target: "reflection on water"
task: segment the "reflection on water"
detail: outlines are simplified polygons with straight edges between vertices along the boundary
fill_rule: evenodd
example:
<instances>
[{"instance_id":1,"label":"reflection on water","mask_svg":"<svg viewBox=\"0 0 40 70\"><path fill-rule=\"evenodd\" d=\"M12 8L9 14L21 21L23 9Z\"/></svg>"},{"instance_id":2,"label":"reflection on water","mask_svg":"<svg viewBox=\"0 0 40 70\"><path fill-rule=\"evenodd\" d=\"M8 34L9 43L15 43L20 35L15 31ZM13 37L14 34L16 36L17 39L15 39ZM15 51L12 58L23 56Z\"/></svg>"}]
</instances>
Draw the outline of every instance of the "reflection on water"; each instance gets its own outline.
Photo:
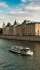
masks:
<instances>
[{"instance_id":1,"label":"reflection on water","mask_svg":"<svg viewBox=\"0 0 40 70\"><path fill-rule=\"evenodd\" d=\"M8 40L4 40L0 39L0 70L40 70L40 42L34 42L20 41L16 41ZM12 46L16 46L16 45L20 46L24 46L25 48L25 46L29 47L33 50L34 54L33 56L24 56L18 55L11 53L8 51L11 47Z\"/></svg>"}]
</instances>

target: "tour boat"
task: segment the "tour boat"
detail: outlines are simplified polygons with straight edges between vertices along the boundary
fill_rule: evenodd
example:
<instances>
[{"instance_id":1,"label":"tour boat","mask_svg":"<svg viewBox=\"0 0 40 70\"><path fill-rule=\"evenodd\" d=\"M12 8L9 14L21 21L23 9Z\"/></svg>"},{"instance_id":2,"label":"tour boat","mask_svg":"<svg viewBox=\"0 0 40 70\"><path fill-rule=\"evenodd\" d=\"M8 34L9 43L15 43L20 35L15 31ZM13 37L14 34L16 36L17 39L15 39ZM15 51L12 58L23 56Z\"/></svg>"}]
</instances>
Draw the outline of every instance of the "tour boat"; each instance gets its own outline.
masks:
<instances>
[{"instance_id":1,"label":"tour boat","mask_svg":"<svg viewBox=\"0 0 40 70\"><path fill-rule=\"evenodd\" d=\"M27 55L31 55L32 56L33 55L33 51L31 51L31 49L27 47L25 48L24 48L20 46L21 47L15 46L17 47L11 47L11 49L9 51L16 54Z\"/></svg>"}]
</instances>

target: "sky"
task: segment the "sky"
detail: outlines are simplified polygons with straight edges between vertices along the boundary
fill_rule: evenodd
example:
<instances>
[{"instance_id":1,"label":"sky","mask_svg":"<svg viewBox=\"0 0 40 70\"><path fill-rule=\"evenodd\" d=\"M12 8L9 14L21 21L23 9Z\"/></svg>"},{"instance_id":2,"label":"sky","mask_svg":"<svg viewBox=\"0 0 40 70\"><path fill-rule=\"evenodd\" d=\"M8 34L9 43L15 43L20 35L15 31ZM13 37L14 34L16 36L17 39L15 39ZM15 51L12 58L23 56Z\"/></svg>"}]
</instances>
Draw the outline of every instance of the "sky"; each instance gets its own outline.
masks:
<instances>
[{"instance_id":1,"label":"sky","mask_svg":"<svg viewBox=\"0 0 40 70\"><path fill-rule=\"evenodd\" d=\"M32 0L0 0L0 13L4 13L2 14L7 13L13 13L11 14L18 12L23 12L25 8L25 5L27 7L30 3L31 5Z\"/></svg>"},{"instance_id":2,"label":"sky","mask_svg":"<svg viewBox=\"0 0 40 70\"><path fill-rule=\"evenodd\" d=\"M29 11L32 15L32 13L36 14L33 12L37 12L37 14L39 10L40 12L40 0L0 0L0 13L4 14L11 13L9 14L18 13L25 13L25 12L29 14ZM38 13L38 15L39 15L39 14Z\"/></svg>"},{"instance_id":3,"label":"sky","mask_svg":"<svg viewBox=\"0 0 40 70\"><path fill-rule=\"evenodd\" d=\"M14 17L15 17L15 19L18 19L19 20L19 17L20 17L20 20L22 20L23 19L24 20L24 18L29 19L33 21L40 21L40 0L0 0L0 23L2 23L5 20L5 21L11 21L13 23L13 19L14 19ZM2 24L0 24L0 27ZM10 16L9 16L10 13ZM13 16L15 16L13 17ZM10 20L11 19L11 20Z\"/></svg>"}]
</instances>

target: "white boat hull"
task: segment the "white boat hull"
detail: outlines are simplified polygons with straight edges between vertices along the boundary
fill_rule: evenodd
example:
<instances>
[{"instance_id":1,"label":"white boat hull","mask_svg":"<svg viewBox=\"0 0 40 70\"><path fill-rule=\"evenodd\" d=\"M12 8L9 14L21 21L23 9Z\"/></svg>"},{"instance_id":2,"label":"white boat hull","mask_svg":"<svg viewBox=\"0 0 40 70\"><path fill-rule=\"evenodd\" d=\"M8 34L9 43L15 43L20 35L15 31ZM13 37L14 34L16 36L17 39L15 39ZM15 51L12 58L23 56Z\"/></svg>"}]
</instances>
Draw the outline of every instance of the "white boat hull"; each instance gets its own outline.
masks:
<instances>
[{"instance_id":1,"label":"white boat hull","mask_svg":"<svg viewBox=\"0 0 40 70\"><path fill-rule=\"evenodd\" d=\"M31 55L32 57L33 53L30 49L31 48L21 49L17 48L13 48L9 50L10 52L23 55Z\"/></svg>"}]
</instances>

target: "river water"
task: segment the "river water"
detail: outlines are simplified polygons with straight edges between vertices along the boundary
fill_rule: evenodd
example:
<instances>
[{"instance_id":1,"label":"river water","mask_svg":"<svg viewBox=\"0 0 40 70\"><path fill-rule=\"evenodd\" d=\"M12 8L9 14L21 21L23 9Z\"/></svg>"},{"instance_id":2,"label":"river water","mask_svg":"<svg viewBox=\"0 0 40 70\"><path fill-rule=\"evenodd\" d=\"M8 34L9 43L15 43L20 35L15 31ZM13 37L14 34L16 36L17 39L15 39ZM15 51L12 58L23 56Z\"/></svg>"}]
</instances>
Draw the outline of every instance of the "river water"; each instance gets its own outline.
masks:
<instances>
[{"instance_id":1,"label":"river water","mask_svg":"<svg viewBox=\"0 0 40 70\"><path fill-rule=\"evenodd\" d=\"M40 70L40 42L30 42L24 41L20 41L6 40L0 39L0 70ZM33 50L34 54L33 56L23 56L11 53L10 51L9 53L9 49L13 46L17 46L15 45L20 46L24 46L25 48L25 46L29 47Z\"/></svg>"}]
</instances>

